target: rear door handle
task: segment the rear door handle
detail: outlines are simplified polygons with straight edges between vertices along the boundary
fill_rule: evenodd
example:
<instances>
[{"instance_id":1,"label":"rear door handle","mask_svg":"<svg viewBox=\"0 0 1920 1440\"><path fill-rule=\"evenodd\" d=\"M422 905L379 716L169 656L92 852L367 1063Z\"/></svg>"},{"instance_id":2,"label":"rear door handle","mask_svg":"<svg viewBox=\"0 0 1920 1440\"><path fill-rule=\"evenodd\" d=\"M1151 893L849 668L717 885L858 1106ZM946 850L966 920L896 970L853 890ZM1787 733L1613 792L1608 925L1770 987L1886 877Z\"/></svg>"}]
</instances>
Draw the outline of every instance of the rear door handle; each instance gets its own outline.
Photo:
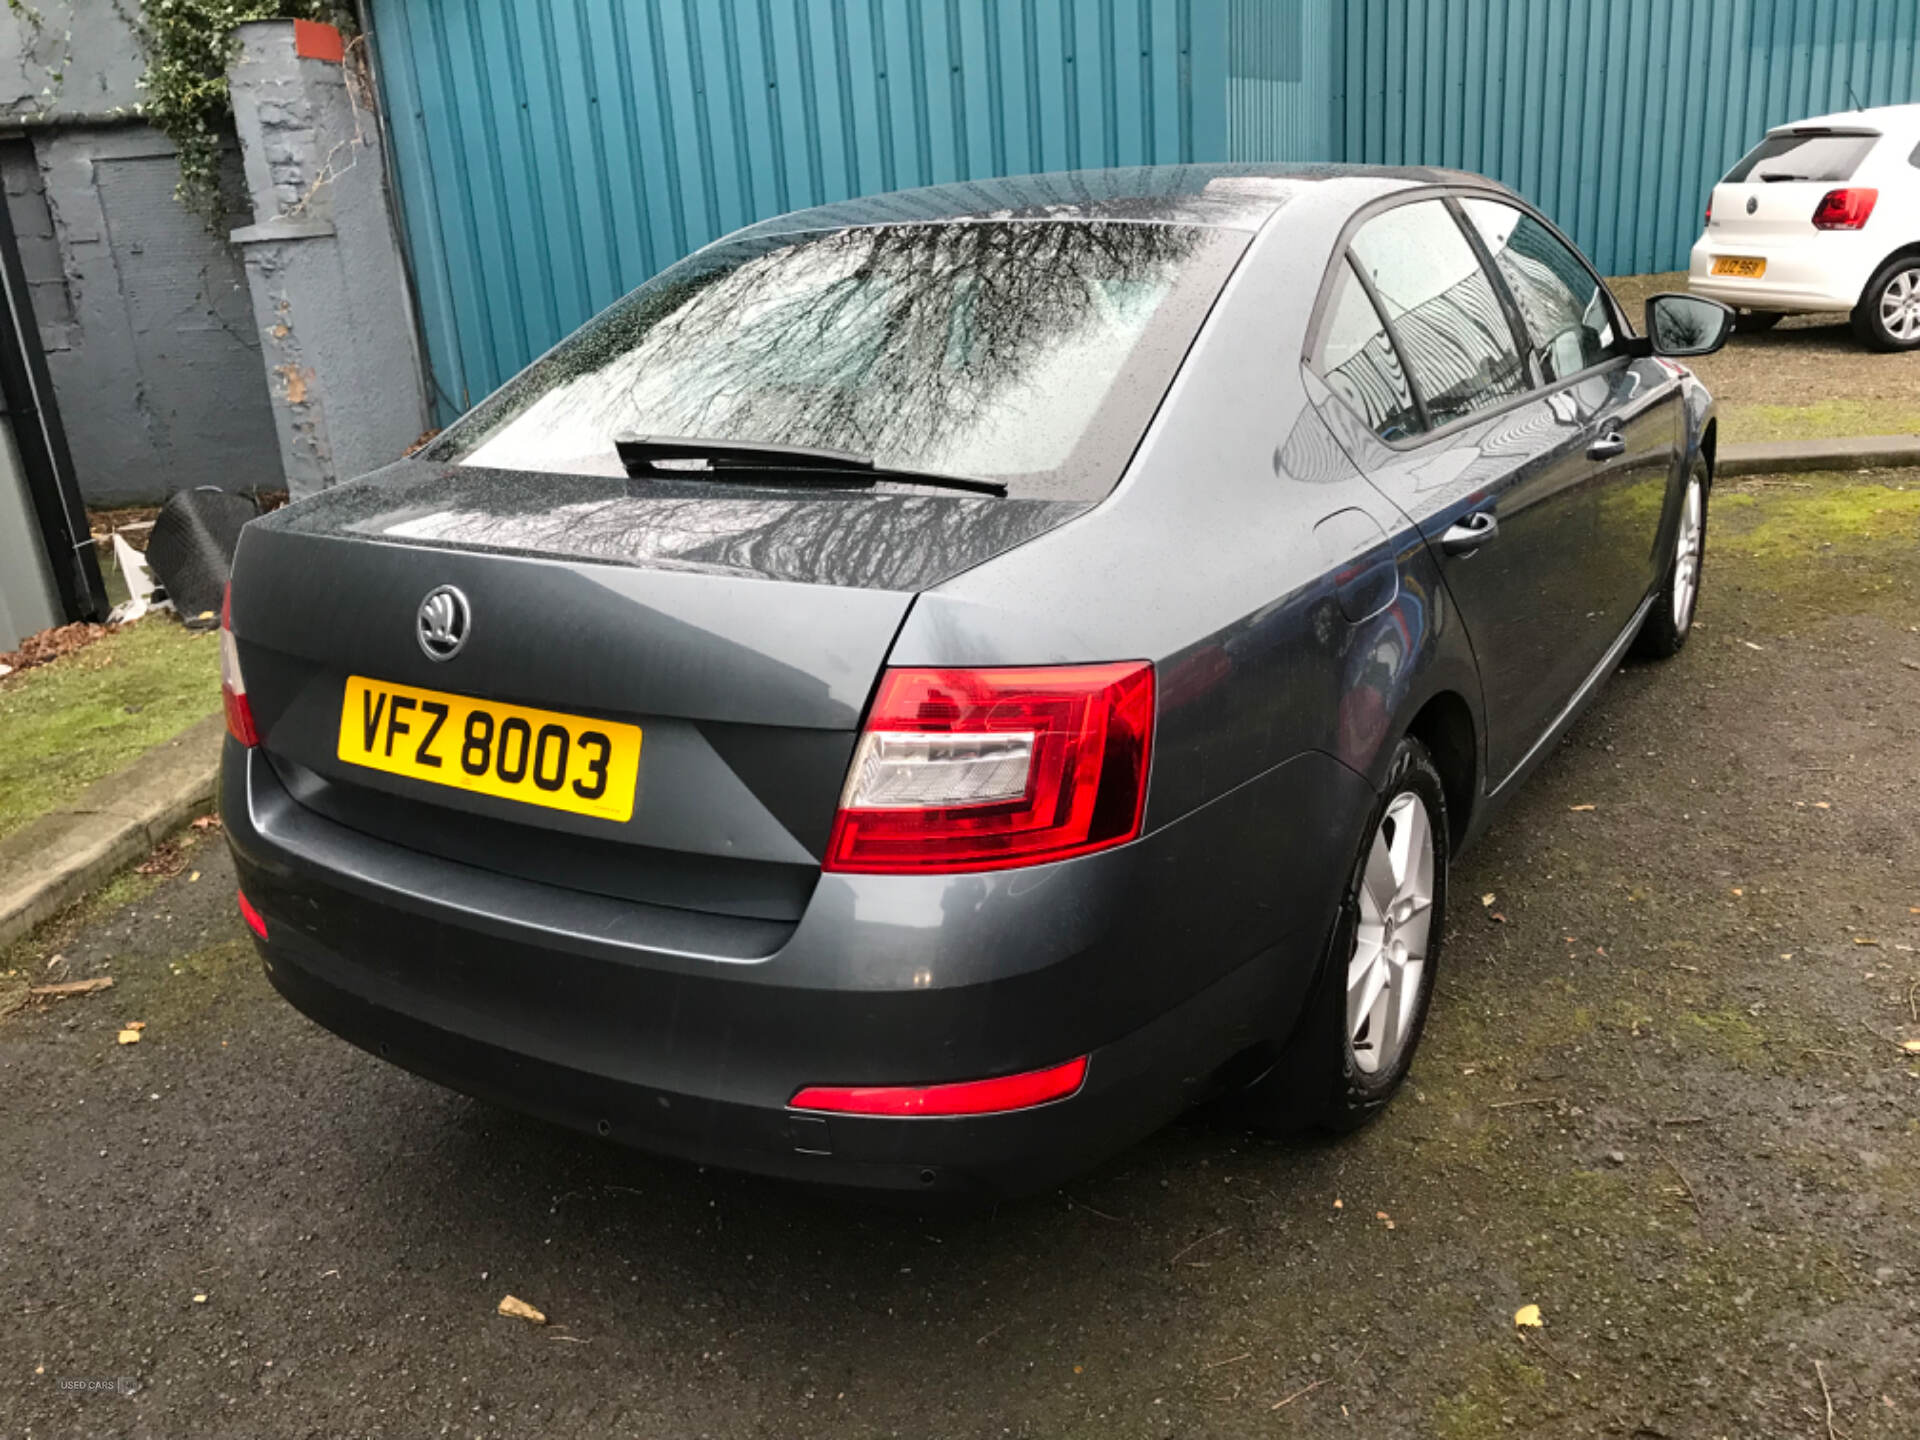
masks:
<instances>
[{"instance_id":1,"label":"rear door handle","mask_svg":"<svg viewBox=\"0 0 1920 1440\"><path fill-rule=\"evenodd\" d=\"M1440 542L1443 553L1450 555L1465 555L1473 552L1496 537L1498 530L1497 516L1492 511L1481 511L1470 515L1451 526L1443 535Z\"/></svg>"},{"instance_id":2,"label":"rear door handle","mask_svg":"<svg viewBox=\"0 0 1920 1440\"><path fill-rule=\"evenodd\" d=\"M1611 431L1593 441L1586 453L1589 460L1598 461L1611 459L1619 456L1625 452L1627 445L1624 435L1617 431Z\"/></svg>"}]
</instances>

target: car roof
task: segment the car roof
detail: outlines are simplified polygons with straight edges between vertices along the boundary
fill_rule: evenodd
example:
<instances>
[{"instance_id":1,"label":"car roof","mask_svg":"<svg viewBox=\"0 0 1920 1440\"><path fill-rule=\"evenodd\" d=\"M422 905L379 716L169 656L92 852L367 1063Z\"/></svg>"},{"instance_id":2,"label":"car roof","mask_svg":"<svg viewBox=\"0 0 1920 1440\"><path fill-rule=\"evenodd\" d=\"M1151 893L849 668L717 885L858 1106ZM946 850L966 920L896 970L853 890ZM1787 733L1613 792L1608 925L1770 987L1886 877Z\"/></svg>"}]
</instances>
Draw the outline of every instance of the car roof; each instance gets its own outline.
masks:
<instances>
[{"instance_id":1,"label":"car roof","mask_svg":"<svg viewBox=\"0 0 1920 1440\"><path fill-rule=\"evenodd\" d=\"M1388 167L1357 165L1225 163L1079 170L963 181L854 198L771 217L727 238L888 224L946 223L1017 219L1151 222L1255 230L1298 193L1299 187L1354 182L1370 196L1386 189L1435 184L1472 184L1499 189L1498 183L1464 172L1431 167Z\"/></svg>"},{"instance_id":2,"label":"car roof","mask_svg":"<svg viewBox=\"0 0 1920 1440\"><path fill-rule=\"evenodd\" d=\"M1857 109L1794 121L1772 127L1767 133L1771 135L1786 134L1805 129L1865 129L1888 133L1902 134L1920 129L1920 103Z\"/></svg>"}]
</instances>

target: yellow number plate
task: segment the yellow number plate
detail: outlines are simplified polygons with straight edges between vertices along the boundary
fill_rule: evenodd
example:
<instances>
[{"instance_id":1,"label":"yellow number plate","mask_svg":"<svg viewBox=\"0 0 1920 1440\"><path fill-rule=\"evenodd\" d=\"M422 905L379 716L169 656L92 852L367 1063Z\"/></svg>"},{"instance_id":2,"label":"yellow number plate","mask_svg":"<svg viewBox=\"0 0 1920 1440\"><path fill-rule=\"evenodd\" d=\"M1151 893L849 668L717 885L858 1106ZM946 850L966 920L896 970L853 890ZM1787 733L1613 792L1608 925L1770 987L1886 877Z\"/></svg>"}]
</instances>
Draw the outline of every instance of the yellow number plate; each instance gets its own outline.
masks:
<instances>
[{"instance_id":1,"label":"yellow number plate","mask_svg":"<svg viewBox=\"0 0 1920 1440\"><path fill-rule=\"evenodd\" d=\"M350 676L345 687L337 749L339 760L419 780L526 803L622 822L632 816L642 734L635 726L503 704Z\"/></svg>"},{"instance_id":2,"label":"yellow number plate","mask_svg":"<svg viewBox=\"0 0 1920 1440\"><path fill-rule=\"evenodd\" d=\"M1762 278L1766 272L1767 264L1765 257L1715 256L1711 274L1752 278Z\"/></svg>"}]
</instances>

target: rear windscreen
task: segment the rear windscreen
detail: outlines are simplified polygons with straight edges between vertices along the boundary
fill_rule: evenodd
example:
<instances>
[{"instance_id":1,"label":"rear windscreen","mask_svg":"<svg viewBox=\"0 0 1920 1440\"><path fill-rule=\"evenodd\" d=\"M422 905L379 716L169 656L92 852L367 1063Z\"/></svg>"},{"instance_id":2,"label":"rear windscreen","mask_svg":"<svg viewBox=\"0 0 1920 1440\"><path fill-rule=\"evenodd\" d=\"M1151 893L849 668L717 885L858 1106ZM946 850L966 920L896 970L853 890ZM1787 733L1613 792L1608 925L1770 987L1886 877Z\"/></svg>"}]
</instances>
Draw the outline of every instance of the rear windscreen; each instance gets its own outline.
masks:
<instances>
[{"instance_id":1,"label":"rear windscreen","mask_svg":"<svg viewBox=\"0 0 1920 1440\"><path fill-rule=\"evenodd\" d=\"M1848 181L1880 136L1874 135L1818 133L1792 133L1768 136L1729 171L1723 183L1811 182L1838 184Z\"/></svg>"},{"instance_id":2,"label":"rear windscreen","mask_svg":"<svg viewBox=\"0 0 1920 1440\"><path fill-rule=\"evenodd\" d=\"M1016 496L1097 499L1116 481L1246 239L1242 232L1177 225L1096 222L990 221L974 223L886 225L763 237L711 246L650 280L517 377L443 437L431 456L495 469L620 475L614 437L625 434L760 442L857 452L887 467L1000 481Z\"/></svg>"}]
</instances>

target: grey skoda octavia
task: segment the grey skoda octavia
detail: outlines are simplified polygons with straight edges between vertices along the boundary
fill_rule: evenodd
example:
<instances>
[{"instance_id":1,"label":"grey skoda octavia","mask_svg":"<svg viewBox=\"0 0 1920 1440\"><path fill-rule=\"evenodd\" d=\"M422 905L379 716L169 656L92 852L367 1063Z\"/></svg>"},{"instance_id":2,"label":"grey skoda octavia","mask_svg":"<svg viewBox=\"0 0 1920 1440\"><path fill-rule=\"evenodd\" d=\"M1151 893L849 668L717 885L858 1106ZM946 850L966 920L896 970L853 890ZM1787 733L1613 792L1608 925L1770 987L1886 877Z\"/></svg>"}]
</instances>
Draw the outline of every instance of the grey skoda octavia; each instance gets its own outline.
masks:
<instances>
[{"instance_id":1,"label":"grey skoda octavia","mask_svg":"<svg viewBox=\"0 0 1920 1440\"><path fill-rule=\"evenodd\" d=\"M1202 1097L1234 1091L1260 1124L1354 1128L1384 1104L1409 1071L1439 963L1449 863L1537 764L1630 648L1668 656L1686 641L1700 579L1716 434L1710 397L1676 357L1717 348L1730 314L1701 298L1656 296L1639 335L1585 260L1541 214L1490 181L1446 171L1198 167L1066 174L921 189L786 214L713 243L614 304L409 459L250 524L239 545L225 623L223 816L270 981L319 1024L430 1079L591 1132L705 1162L865 1188L1010 1192L1048 1184L1119 1150Z\"/></svg>"}]
</instances>

